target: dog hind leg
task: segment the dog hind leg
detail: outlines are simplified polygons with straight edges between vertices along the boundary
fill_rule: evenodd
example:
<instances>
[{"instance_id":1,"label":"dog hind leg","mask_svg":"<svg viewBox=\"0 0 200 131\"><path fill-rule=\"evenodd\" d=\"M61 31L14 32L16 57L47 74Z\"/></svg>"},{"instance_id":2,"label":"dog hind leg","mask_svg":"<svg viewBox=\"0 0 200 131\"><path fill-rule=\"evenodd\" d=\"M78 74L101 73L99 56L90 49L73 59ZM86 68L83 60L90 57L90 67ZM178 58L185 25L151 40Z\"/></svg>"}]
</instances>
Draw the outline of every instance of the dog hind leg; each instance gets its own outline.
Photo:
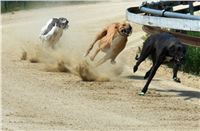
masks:
<instances>
[{"instance_id":1,"label":"dog hind leg","mask_svg":"<svg viewBox=\"0 0 200 131\"><path fill-rule=\"evenodd\" d=\"M156 58L155 66L154 64L151 70L147 81L144 87L145 88L143 88L141 93L139 93L139 95L143 95L147 92L148 88L148 87L156 72L159 67L163 62L164 61L164 57L162 55L158 55L160 56L157 60Z\"/></svg>"},{"instance_id":2,"label":"dog hind leg","mask_svg":"<svg viewBox=\"0 0 200 131\"><path fill-rule=\"evenodd\" d=\"M137 55L135 59L137 60L136 64L133 68L133 72L136 72L138 69L138 67L141 63L142 62L152 53L152 51L154 44L155 40L150 36L151 37L147 38L143 44L142 51L140 48L141 52L139 57L139 59Z\"/></svg>"},{"instance_id":3,"label":"dog hind leg","mask_svg":"<svg viewBox=\"0 0 200 131\"><path fill-rule=\"evenodd\" d=\"M93 61L98 53L99 53L100 49L99 47L98 50L97 48L93 56L90 57L90 60Z\"/></svg>"},{"instance_id":4,"label":"dog hind leg","mask_svg":"<svg viewBox=\"0 0 200 131\"><path fill-rule=\"evenodd\" d=\"M135 72L138 70L138 66L148 57L151 52L151 49L147 48L143 48L142 52L141 53L139 58L138 59L138 60L135 65L133 69L134 73Z\"/></svg>"},{"instance_id":5,"label":"dog hind leg","mask_svg":"<svg viewBox=\"0 0 200 131\"><path fill-rule=\"evenodd\" d=\"M147 79L148 78L153 67L154 66L152 66L149 71L147 71L144 77L144 79Z\"/></svg>"},{"instance_id":6,"label":"dog hind leg","mask_svg":"<svg viewBox=\"0 0 200 131\"><path fill-rule=\"evenodd\" d=\"M149 71L147 71L144 77L144 79L147 79L149 76L152 69L155 64L156 56L154 52L152 52L151 56L153 64L151 68L150 67Z\"/></svg>"},{"instance_id":7,"label":"dog hind leg","mask_svg":"<svg viewBox=\"0 0 200 131\"><path fill-rule=\"evenodd\" d=\"M107 53L104 57L97 62L96 66L98 66L102 64L107 61L107 60L111 58L111 57L110 53Z\"/></svg>"},{"instance_id":8,"label":"dog hind leg","mask_svg":"<svg viewBox=\"0 0 200 131\"><path fill-rule=\"evenodd\" d=\"M106 36L107 32L107 29L105 29L99 33L96 37L94 41L89 47L85 55L86 57L88 55L97 41L101 39L105 36Z\"/></svg>"},{"instance_id":9,"label":"dog hind leg","mask_svg":"<svg viewBox=\"0 0 200 131\"><path fill-rule=\"evenodd\" d=\"M115 54L111 56L111 62L110 60L111 64L115 64L117 62L115 61L116 57L120 54L118 53Z\"/></svg>"}]
</instances>

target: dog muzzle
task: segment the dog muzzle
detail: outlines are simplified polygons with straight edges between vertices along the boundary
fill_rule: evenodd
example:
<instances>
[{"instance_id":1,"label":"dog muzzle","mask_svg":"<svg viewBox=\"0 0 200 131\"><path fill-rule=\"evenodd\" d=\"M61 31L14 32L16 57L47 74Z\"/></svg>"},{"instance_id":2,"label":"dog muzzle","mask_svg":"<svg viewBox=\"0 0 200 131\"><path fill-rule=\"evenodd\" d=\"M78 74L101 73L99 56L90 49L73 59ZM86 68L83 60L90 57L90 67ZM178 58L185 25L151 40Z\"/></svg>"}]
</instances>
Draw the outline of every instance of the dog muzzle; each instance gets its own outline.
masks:
<instances>
[{"instance_id":1,"label":"dog muzzle","mask_svg":"<svg viewBox=\"0 0 200 131\"><path fill-rule=\"evenodd\" d=\"M120 29L122 30L118 31L120 35L127 37L131 35L132 33L132 28L123 28L125 29Z\"/></svg>"},{"instance_id":2,"label":"dog muzzle","mask_svg":"<svg viewBox=\"0 0 200 131\"><path fill-rule=\"evenodd\" d=\"M61 18L63 17L59 18L59 22L60 28L65 29L67 29L69 25L68 26L69 22L66 18Z\"/></svg>"},{"instance_id":3,"label":"dog muzzle","mask_svg":"<svg viewBox=\"0 0 200 131\"><path fill-rule=\"evenodd\" d=\"M184 57L175 57L175 59L176 63L180 65L184 63Z\"/></svg>"}]
</instances>

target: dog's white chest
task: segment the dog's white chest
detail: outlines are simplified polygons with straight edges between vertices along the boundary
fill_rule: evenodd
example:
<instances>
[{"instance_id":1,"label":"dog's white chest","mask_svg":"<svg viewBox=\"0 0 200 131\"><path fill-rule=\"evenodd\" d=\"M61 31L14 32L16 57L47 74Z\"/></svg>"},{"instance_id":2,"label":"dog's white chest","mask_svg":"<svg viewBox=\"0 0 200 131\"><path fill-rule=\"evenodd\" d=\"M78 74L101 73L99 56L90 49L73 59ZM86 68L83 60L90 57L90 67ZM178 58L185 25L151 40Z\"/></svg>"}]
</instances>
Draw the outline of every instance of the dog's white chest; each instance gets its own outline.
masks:
<instances>
[{"instance_id":1,"label":"dog's white chest","mask_svg":"<svg viewBox=\"0 0 200 131\"><path fill-rule=\"evenodd\" d=\"M54 26L50 32L49 32L45 35L40 36L41 40L42 39L50 44L56 44L59 40L62 35L63 31L64 30L56 26Z\"/></svg>"},{"instance_id":2,"label":"dog's white chest","mask_svg":"<svg viewBox=\"0 0 200 131\"><path fill-rule=\"evenodd\" d=\"M165 58L165 62L170 62L173 58L174 57L170 57L168 56L166 57Z\"/></svg>"},{"instance_id":3,"label":"dog's white chest","mask_svg":"<svg viewBox=\"0 0 200 131\"><path fill-rule=\"evenodd\" d=\"M56 42L59 40L62 35L63 31L63 29L57 27L57 28L53 34L52 38L53 36L54 38L52 39Z\"/></svg>"},{"instance_id":4,"label":"dog's white chest","mask_svg":"<svg viewBox=\"0 0 200 131\"><path fill-rule=\"evenodd\" d=\"M124 37L120 35L119 36L114 38L112 42L111 47L112 49L119 48L121 47L119 46L123 46L121 44L123 43Z\"/></svg>"}]
</instances>

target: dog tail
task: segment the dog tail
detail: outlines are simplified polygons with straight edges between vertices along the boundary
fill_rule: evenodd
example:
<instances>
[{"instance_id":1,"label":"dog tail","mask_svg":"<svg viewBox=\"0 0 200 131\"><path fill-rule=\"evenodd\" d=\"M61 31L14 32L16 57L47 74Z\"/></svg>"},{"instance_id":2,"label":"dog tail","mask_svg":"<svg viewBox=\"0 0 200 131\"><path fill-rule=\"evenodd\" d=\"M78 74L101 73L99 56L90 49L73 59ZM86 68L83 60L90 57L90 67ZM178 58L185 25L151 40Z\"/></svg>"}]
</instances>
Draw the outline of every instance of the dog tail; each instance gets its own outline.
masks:
<instances>
[{"instance_id":1,"label":"dog tail","mask_svg":"<svg viewBox=\"0 0 200 131\"><path fill-rule=\"evenodd\" d=\"M135 60L138 60L139 59L139 55L141 52L141 47L138 47L137 54L136 52Z\"/></svg>"},{"instance_id":2,"label":"dog tail","mask_svg":"<svg viewBox=\"0 0 200 131\"><path fill-rule=\"evenodd\" d=\"M106 36L107 32L107 31L106 27L105 29L102 29L104 30L100 32L97 36L94 41L89 47L85 55L85 57L89 54L96 42L101 39L105 36Z\"/></svg>"},{"instance_id":3,"label":"dog tail","mask_svg":"<svg viewBox=\"0 0 200 131\"><path fill-rule=\"evenodd\" d=\"M139 55L137 54L136 53L135 60L138 60L139 59Z\"/></svg>"}]
</instances>

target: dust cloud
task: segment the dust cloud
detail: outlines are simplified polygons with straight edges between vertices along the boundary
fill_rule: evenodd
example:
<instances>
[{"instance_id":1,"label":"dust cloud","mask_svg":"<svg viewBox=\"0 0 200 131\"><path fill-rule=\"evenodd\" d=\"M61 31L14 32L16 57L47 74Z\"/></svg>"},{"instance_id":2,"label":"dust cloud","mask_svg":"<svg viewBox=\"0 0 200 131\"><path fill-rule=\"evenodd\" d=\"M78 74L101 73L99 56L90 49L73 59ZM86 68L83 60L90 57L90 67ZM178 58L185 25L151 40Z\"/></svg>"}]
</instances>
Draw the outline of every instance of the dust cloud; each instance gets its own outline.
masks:
<instances>
[{"instance_id":1,"label":"dust cloud","mask_svg":"<svg viewBox=\"0 0 200 131\"><path fill-rule=\"evenodd\" d=\"M82 55L87 51L82 49L80 44L76 43L77 44L68 44L67 46L67 40L65 41L59 41L54 49L48 47L42 43L43 42L35 40L38 42L30 42L24 43L24 45L22 49L21 60L27 60L31 62L32 63L44 63L44 71L51 72L62 72L71 73L78 76L84 81L96 81L100 82L109 81L116 78L117 77L123 72L123 65L121 61L119 59L119 62L114 65L113 65L108 62L98 67L95 67L95 65L96 61L92 62L87 58ZM86 48L90 44L85 44Z\"/></svg>"}]
</instances>

